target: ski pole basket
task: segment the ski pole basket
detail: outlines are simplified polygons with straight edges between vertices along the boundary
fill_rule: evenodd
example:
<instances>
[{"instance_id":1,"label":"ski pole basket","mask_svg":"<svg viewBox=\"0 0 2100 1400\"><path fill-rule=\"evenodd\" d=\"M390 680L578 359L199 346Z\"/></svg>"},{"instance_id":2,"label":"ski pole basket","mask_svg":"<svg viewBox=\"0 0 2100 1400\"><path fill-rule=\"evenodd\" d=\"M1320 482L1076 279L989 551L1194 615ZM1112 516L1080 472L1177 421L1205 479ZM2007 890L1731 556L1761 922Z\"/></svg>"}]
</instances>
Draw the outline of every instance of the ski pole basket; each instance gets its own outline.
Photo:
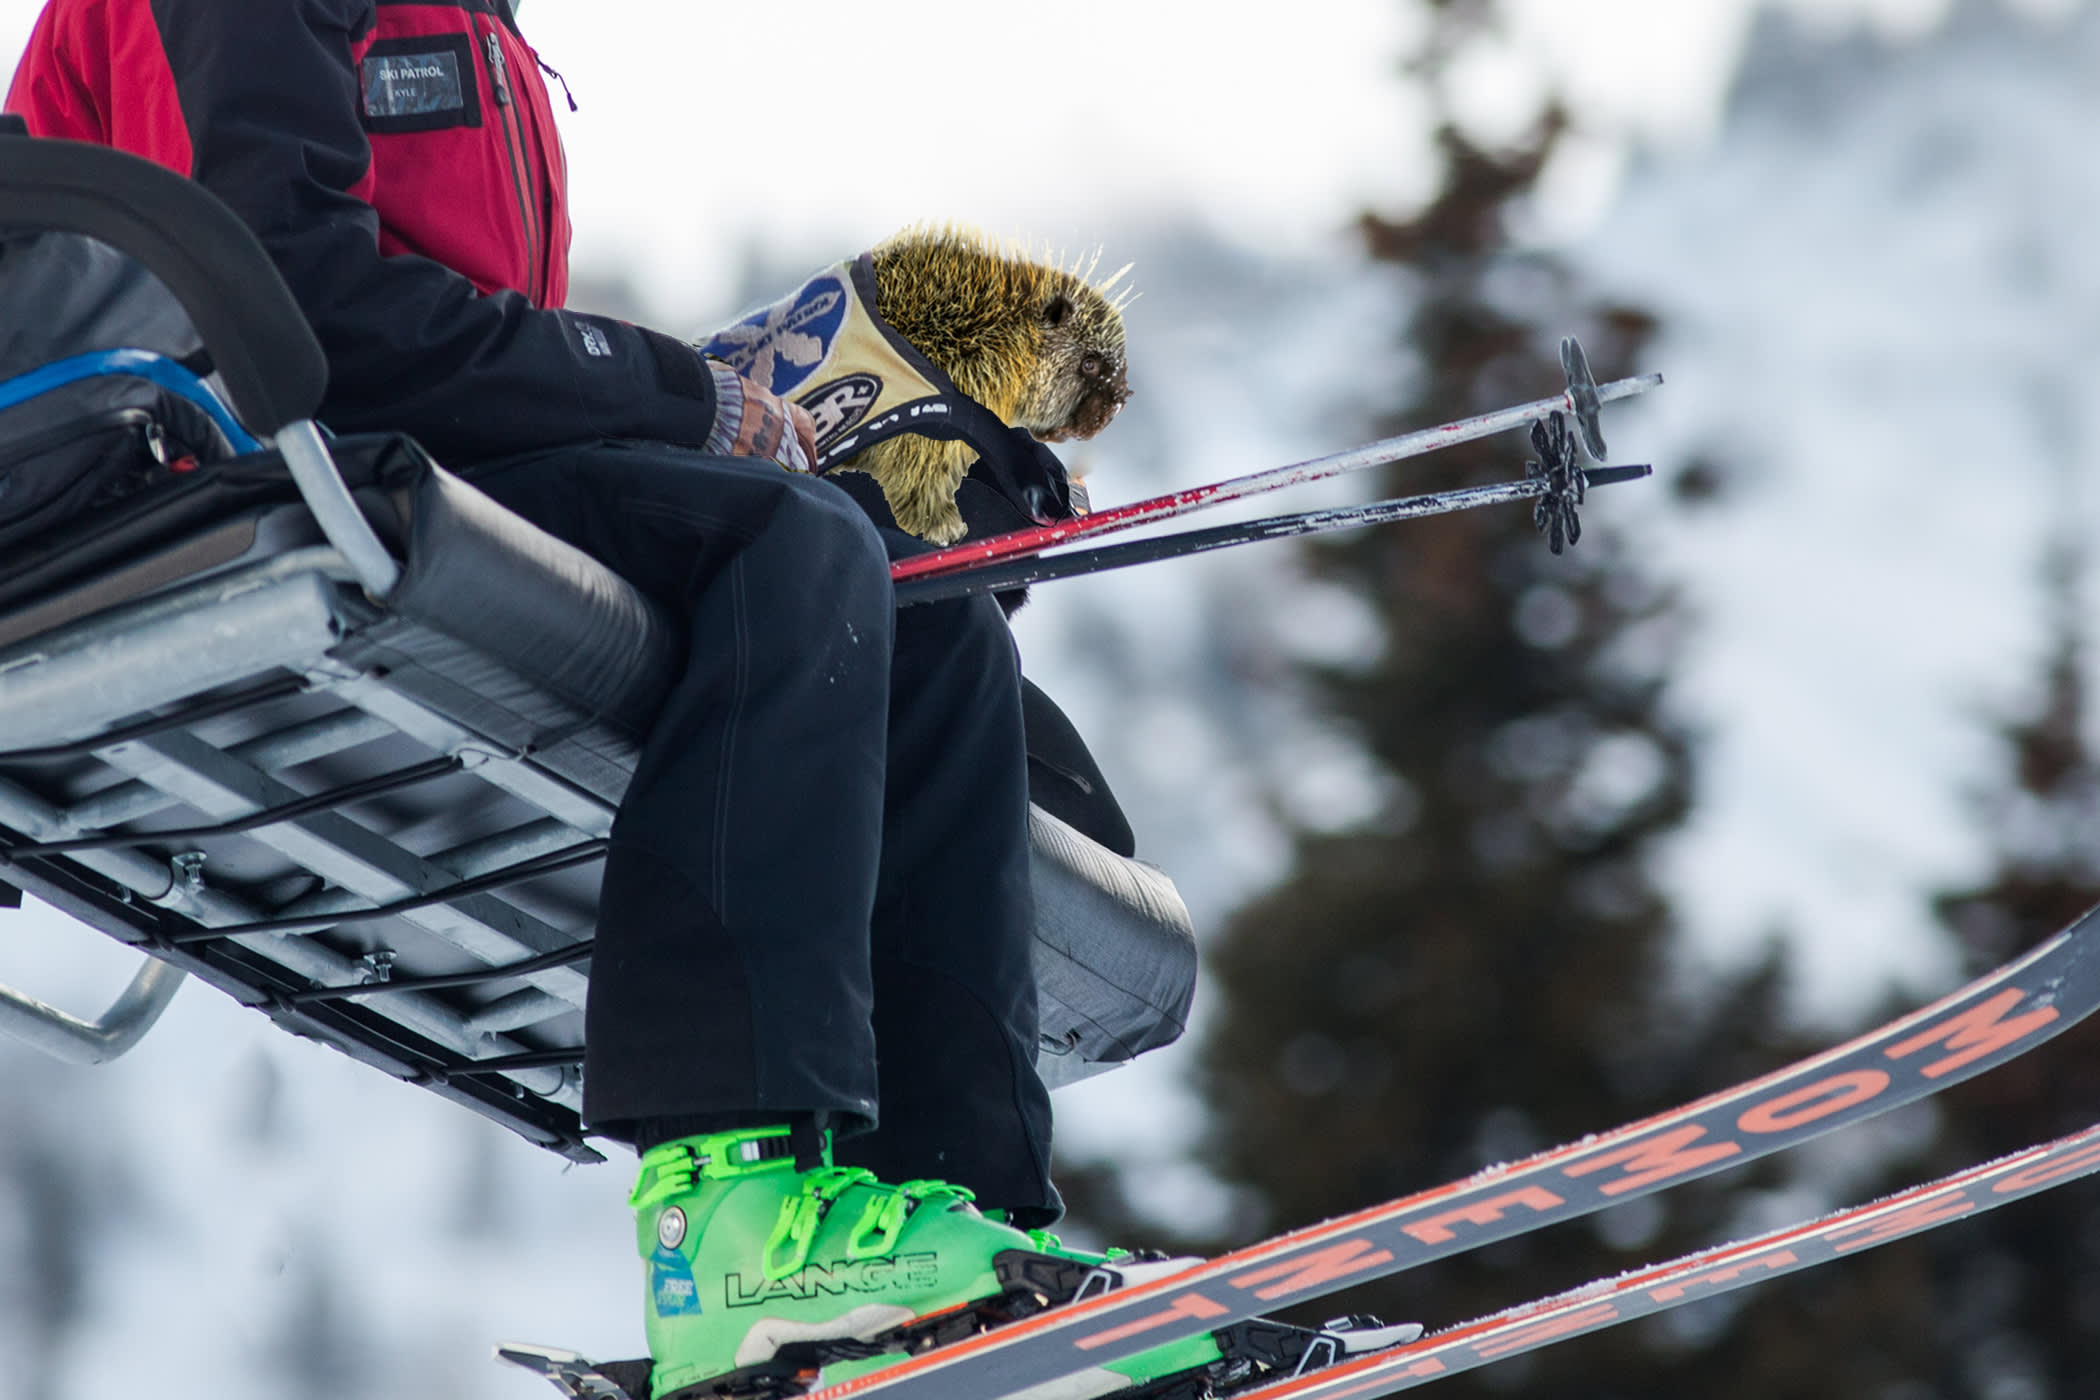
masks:
<instances>
[{"instance_id":1,"label":"ski pole basket","mask_svg":"<svg viewBox=\"0 0 2100 1400\"><path fill-rule=\"evenodd\" d=\"M311 421L326 382L322 354L259 244L206 190L149 163L99 148L0 133L0 853L0 878L149 956L135 984L95 1023L0 988L0 1029L73 1059L110 1059L143 1034L186 972L296 1032L457 1101L574 1160L596 1160L579 1123L583 1026L601 858L645 734L682 660L680 634L659 607L595 560L508 513L401 435L328 436ZM1044 799L1032 812L1045 1077L1056 1084L1109 1067L1179 1035L1194 986L1194 946L1186 912L1167 877L1098 841L1034 763Z\"/></svg>"}]
</instances>

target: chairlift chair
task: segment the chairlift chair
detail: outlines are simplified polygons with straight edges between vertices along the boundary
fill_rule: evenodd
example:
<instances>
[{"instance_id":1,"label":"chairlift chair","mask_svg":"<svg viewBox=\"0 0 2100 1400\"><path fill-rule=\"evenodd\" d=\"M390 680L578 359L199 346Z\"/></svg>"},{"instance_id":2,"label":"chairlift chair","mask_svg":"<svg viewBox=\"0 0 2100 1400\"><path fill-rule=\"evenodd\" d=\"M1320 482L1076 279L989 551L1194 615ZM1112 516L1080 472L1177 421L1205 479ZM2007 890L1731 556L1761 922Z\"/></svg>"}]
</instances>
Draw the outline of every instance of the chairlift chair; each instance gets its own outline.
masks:
<instances>
[{"instance_id":1,"label":"chairlift chair","mask_svg":"<svg viewBox=\"0 0 2100 1400\"><path fill-rule=\"evenodd\" d=\"M88 1020L0 986L0 1030L76 1062L113 1059L143 1037L186 975L211 985L281 1026L467 1106L573 1161L600 1160L580 1122L583 1023L601 858L614 815L683 643L661 607L593 559L506 511L398 433L332 437L313 420L327 380L323 353L258 241L208 190L117 150L30 136L0 131L0 885L18 888L144 954L142 970L111 1008ZM1185 907L1164 873L1104 844L1069 753L1029 765L1042 1071L1054 1087L1111 1067L1180 1035L1194 986L1194 944ZM1062 720L1031 694L1031 751Z\"/></svg>"}]
</instances>

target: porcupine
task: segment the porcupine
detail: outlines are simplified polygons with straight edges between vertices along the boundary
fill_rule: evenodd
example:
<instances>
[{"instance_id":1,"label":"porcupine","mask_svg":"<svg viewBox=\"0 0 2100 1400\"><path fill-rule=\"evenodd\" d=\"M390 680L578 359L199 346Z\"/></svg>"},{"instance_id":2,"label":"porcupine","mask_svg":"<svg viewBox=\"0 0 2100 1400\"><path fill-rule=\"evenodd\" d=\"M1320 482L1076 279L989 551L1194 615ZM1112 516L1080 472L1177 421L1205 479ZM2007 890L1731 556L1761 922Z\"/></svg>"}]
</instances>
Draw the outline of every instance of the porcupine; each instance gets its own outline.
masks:
<instances>
[{"instance_id":1,"label":"porcupine","mask_svg":"<svg viewBox=\"0 0 2100 1400\"><path fill-rule=\"evenodd\" d=\"M919 226L904 230L873 249L878 308L883 319L950 377L957 388L1012 426L1026 429L1045 442L1091 437L1113 419L1129 396L1122 303L1110 293L1127 268L1095 284L1086 279L1089 270L1036 261L973 230L952 226ZM841 466L875 476L900 527L937 544L953 543L965 533L954 495L977 454L963 443L907 435L878 444Z\"/></svg>"}]
</instances>

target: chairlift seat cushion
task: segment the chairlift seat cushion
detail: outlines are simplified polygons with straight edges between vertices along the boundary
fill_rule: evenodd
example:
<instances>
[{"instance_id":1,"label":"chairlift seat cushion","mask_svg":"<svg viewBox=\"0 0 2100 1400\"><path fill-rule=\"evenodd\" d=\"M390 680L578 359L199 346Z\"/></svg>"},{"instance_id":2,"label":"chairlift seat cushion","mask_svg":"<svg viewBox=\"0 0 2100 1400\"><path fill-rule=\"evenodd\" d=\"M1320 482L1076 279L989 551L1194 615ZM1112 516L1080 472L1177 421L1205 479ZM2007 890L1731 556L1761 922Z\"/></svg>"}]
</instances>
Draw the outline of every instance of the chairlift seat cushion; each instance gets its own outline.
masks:
<instances>
[{"instance_id":1,"label":"chairlift seat cushion","mask_svg":"<svg viewBox=\"0 0 2100 1400\"><path fill-rule=\"evenodd\" d=\"M343 578L331 580L340 635L324 659L363 674L614 806L624 793L654 713L682 664L682 634L665 610L587 555L524 521L436 465L405 436L340 438L333 446L340 470L381 538L403 563L401 582L380 606ZM1031 822L1038 915L1036 952L1046 1079L1061 1083L1122 1061L1179 1036L1193 992L1196 958L1187 914L1167 877L1055 818L1038 801ZM325 544L274 452L213 463L0 563L0 668L34 636L39 643L143 599ZM1058 771L1032 762L1031 786L1055 783ZM1046 791L1050 807L1074 814ZM0 721L6 688L0 672Z\"/></svg>"},{"instance_id":2,"label":"chairlift seat cushion","mask_svg":"<svg viewBox=\"0 0 2100 1400\"><path fill-rule=\"evenodd\" d=\"M376 616L349 631L334 658L363 669L383 668L394 687L514 752L531 752L540 763L615 804L623 793L648 724L676 672L683 647L663 611L591 557L519 519L435 464L406 436L372 435L338 441L337 463L381 537L406 561L401 582ZM323 542L278 455L267 451L200 468L188 478L104 520L85 521L0 573L0 644L183 581Z\"/></svg>"}]
</instances>

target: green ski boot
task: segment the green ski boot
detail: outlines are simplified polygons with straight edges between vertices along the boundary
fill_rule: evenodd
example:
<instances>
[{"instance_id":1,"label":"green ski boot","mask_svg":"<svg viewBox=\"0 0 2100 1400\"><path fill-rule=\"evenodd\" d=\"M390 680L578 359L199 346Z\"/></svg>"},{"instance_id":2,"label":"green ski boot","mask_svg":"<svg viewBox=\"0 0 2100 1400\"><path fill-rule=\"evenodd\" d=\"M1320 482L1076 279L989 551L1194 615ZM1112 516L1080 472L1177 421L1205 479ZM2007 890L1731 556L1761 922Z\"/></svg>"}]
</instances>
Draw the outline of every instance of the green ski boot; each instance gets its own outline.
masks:
<instances>
[{"instance_id":1,"label":"green ski boot","mask_svg":"<svg viewBox=\"0 0 2100 1400\"><path fill-rule=\"evenodd\" d=\"M649 1270L644 1327L652 1359L644 1398L639 1376L616 1387L639 1400L768 1400L839 1382L1058 1305L1179 1273L1200 1261L1070 1249L1048 1232L1018 1230L975 1209L969 1190L936 1180L887 1185L863 1169L832 1166L828 1134L821 1135L822 1165L798 1168L788 1126L680 1138L644 1153L634 1194L638 1249ZM1255 1318L1071 1376L1034 1400L1085 1400L1124 1391L1141 1400L1230 1392L1414 1337L1419 1327L1387 1328L1372 1319L1339 1319L1316 1331ZM511 1359L548 1375L582 1359L522 1349Z\"/></svg>"},{"instance_id":2,"label":"green ski boot","mask_svg":"<svg viewBox=\"0 0 2100 1400\"><path fill-rule=\"evenodd\" d=\"M1010 1321L1079 1295L1175 1273L1196 1261L1081 1254L984 1216L964 1188L933 1180L886 1185L864 1169L832 1167L826 1134L822 1166L799 1170L786 1126L712 1134L670 1141L644 1154L634 1194L638 1250L648 1269L645 1330L653 1363L652 1398L785 1395L857 1371Z\"/></svg>"}]
</instances>

